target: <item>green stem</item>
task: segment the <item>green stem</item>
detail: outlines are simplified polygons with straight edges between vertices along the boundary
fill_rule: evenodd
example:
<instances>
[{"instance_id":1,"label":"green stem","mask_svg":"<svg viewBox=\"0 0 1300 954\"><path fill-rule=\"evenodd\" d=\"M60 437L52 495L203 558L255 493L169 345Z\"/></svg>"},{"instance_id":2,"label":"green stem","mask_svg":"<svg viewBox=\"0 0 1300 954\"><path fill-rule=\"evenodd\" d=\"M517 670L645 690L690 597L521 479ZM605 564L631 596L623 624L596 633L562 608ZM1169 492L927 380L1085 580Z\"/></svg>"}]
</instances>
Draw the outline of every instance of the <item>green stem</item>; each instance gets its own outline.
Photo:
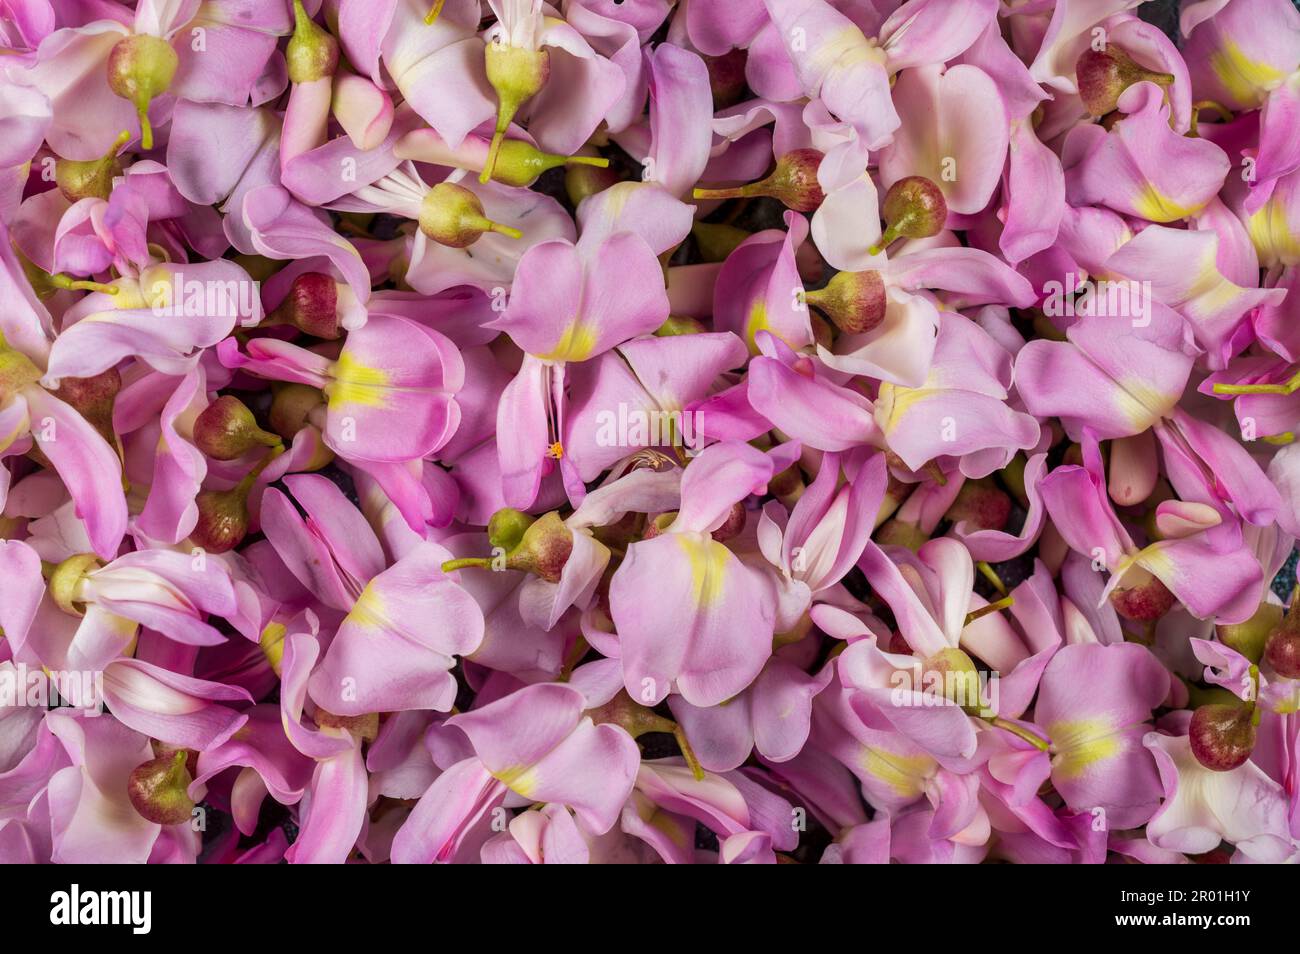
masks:
<instances>
[{"instance_id":1,"label":"green stem","mask_svg":"<svg viewBox=\"0 0 1300 954\"><path fill-rule=\"evenodd\" d=\"M997 592L1005 596L1008 592L1005 584L998 575L991 565L985 561L977 561L975 565L981 574L993 585Z\"/></svg>"},{"instance_id":2,"label":"green stem","mask_svg":"<svg viewBox=\"0 0 1300 954\"><path fill-rule=\"evenodd\" d=\"M491 565L491 561L487 558L459 558L444 562L441 567L442 573L449 573L461 569L474 567L488 569Z\"/></svg>"},{"instance_id":3,"label":"green stem","mask_svg":"<svg viewBox=\"0 0 1300 954\"><path fill-rule=\"evenodd\" d=\"M1007 596L997 601L989 604L967 614L963 626L967 626L979 619L985 616L1009 607L1015 603L1014 597Z\"/></svg>"},{"instance_id":4,"label":"green stem","mask_svg":"<svg viewBox=\"0 0 1300 954\"><path fill-rule=\"evenodd\" d=\"M1047 752L1050 747L1048 742L1035 734L1008 720L996 716L985 720L991 725L1009 732L1022 739L1041 751Z\"/></svg>"},{"instance_id":5,"label":"green stem","mask_svg":"<svg viewBox=\"0 0 1300 954\"><path fill-rule=\"evenodd\" d=\"M1217 383L1213 386L1214 393L1229 395L1258 394L1268 394L1289 395L1300 389L1300 371L1298 371L1285 382L1280 384L1252 384L1248 385Z\"/></svg>"},{"instance_id":6,"label":"green stem","mask_svg":"<svg viewBox=\"0 0 1300 954\"><path fill-rule=\"evenodd\" d=\"M80 290L98 292L113 295L117 295L120 289L116 286L92 281L76 280L62 273L52 273L49 277L51 285L56 288L67 290Z\"/></svg>"}]
</instances>

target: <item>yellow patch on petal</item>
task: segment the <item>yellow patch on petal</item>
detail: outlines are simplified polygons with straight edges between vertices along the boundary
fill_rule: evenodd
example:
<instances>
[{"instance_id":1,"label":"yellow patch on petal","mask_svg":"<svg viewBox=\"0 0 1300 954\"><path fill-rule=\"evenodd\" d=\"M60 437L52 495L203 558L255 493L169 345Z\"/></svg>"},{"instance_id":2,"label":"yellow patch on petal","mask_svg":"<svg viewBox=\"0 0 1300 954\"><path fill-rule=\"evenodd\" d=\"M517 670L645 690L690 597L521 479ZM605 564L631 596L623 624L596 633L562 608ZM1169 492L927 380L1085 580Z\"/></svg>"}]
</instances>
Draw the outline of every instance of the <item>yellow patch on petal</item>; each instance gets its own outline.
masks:
<instances>
[{"instance_id":1,"label":"yellow patch on petal","mask_svg":"<svg viewBox=\"0 0 1300 954\"><path fill-rule=\"evenodd\" d=\"M886 750L865 746L861 762L863 768L871 775L891 788L895 793L904 798L917 797L923 793L926 779L935 766L935 761L926 755L905 756Z\"/></svg>"},{"instance_id":2,"label":"yellow patch on petal","mask_svg":"<svg viewBox=\"0 0 1300 954\"><path fill-rule=\"evenodd\" d=\"M346 403L367 407L386 407L385 390L389 381L387 373L380 369L367 366L356 361L345 349L335 364L332 372L333 380L327 387L330 407L335 408Z\"/></svg>"},{"instance_id":3,"label":"yellow patch on petal","mask_svg":"<svg viewBox=\"0 0 1300 954\"><path fill-rule=\"evenodd\" d=\"M933 370L920 388L909 388L886 382L881 382L875 404L875 419L878 426L888 435L897 430L903 419L915 404L944 390L941 381Z\"/></svg>"},{"instance_id":4,"label":"yellow patch on petal","mask_svg":"<svg viewBox=\"0 0 1300 954\"><path fill-rule=\"evenodd\" d=\"M1262 104L1266 91L1275 86L1284 78L1284 74L1269 64L1253 60L1233 41L1225 39L1221 48L1210 56L1210 67L1226 90L1236 99L1250 106L1256 106Z\"/></svg>"},{"instance_id":5,"label":"yellow patch on petal","mask_svg":"<svg viewBox=\"0 0 1300 954\"><path fill-rule=\"evenodd\" d=\"M755 340L758 332L766 330L771 331L764 300L760 298L755 300L750 309L744 328L744 338L752 354L758 354L759 350Z\"/></svg>"},{"instance_id":6,"label":"yellow patch on petal","mask_svg":"<svg viewBox=\"0 0 1300 954\"><path fill-rule=\"evenodd\" d=\"M1105 720L1093 719L1057 722L1046 727L1056 753L1053 762L1054 772L1067 779L1076 778L1084 773L1091 765L1119 754L1122 740L1115 734L1115 726Z\"/></svg>"},{"instance_id":7,"label":"yellow patch on petal","mask_svg":"<svg viewBox=\"0 0 1300 954\"><path fill-rule=\"evenodd\" d=\"M1120 382L1120 390L1115 392L1117 405L1120 411L1133 425L1136 431L1144 430L1169 413L1177 402L1179 395L1167 395L1157 390L1141 379L1129 378Z\"/></svg>"},{"instance_id":8,"label":"yellow patch on petal","mask_svg":"<svg viewBox=\"0 0 1300 954\"><path fill-rule=\"evenodd\" d=\"M1179 576L1178 568L1170 556L1166 547L1157 542L1149 545L1131 557L1131 562L1141 567L1155 577L1163 581L1172 579Z\"/></svg>"},{"instance_id":9,"label":"yellow patch on petal","mask_svg":"<svg viewBox=\"0 0 1300 954\"><path fill-rule=\"evenodd\" d=\"M545 360L556 361L569 361L576 362L585 360L591 356L596 344L596 337L594 331L576 319L565 329L555 349L548 353L538 356Z\"/></svg>"},{"instance_id":10,"label":"yellow patch on petal","mask_svg":"<svg viewBox=\"0 0 1300 954\"><path fill-rule=\"evenodd\" d=\"M691 592L695 603L700 609L713 605L722 594L730 552L726 547L707 536L697 536L689 534L674 534L685 553L691 571Z\"/></svg>"},{"instance_id":11,"label":"yellow patch on petal","mask_svg":"<svg viewBox=\"0 0 1300 954\"><path fill-rule=\"evenodd\" d=\"M1290 265L1300 262L1300 236L1290 230L1286 207L1273 197L1247 220L1247 230L1263 265L1270 267L1276 265Z\"/></svg>"},{"instance_id":12,"label":"yellow patch on petal","mask_svg":"<svg viewBox=\"0 0 1300 954\"><path fill-rule=\"evenodd\" d=\"M383 599L371 584L367 584L348 615L348 620L356 625L374 629L384 629L387 625L387 619L385 615Z\"/></svg>"},{"instance_id":13,"label":"yellow patch on petal","mask_svg":"<svg viewBox=\"0 0 1300 954\"><path fill-rule=\"evenodd\" d=\"M531 797L536 788L538 780L535 768L527 765L509 766L500 772L492 773L494 777L519 795L526 797Z\"/></svg>"},{"instance_id":14,"label":"yellow patch on petal","mask_svg":"<svg viewBox=\"0 0 1300 954\"><path fill-rule=\"evenodd\" d=\"M600 207L603 219L610 222L616 222L622 215L628 202L632 197L635 191L643 187L644 183L632 181L618 183L602 192L602 203Z\"/></svg>"},{"instance_id":15,"label":"yellow patch on petal","mask_svg":"<svg viewBox=\"0 0 1300 954\"><path fill-rule=\"evenodd\" d=\"M1148 182L1142 187L1134 201L1134 209L1140 216L1153 222L1166 223L1185 218L1200 210L1204 204L1193 206L1183 206L1161 192L1152 184Z\"/></svg>"},{"instance_id":16,"label":"yellow patch on petal","mask_svg":"<svg viewBox=\"0 0 1300 954\"><path fill-rule=\"evenodd\" d=\"M883 66L887 59L887 54L870 40L855 25L849 25L836 32L810 53L812 68L819 74L833 67L846 68L870 62L875 62Z\"/></svg>"}]
</instances>

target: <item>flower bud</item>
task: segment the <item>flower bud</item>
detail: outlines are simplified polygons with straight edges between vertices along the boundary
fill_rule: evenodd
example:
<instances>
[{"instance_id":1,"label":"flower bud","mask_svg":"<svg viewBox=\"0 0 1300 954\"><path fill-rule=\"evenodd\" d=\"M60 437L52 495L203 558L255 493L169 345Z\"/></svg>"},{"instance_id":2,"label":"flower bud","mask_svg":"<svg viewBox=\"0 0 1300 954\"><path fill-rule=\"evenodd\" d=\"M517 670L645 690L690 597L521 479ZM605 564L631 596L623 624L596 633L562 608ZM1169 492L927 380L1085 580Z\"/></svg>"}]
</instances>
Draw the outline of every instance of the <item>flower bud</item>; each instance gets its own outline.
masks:
<instances>
[{"instance_id":1,"label":"flower bud","mask_svg":"<svg viewBox=\"0 0 1300 954\"><path fill-rule=\"evenodd\" d=\"M92 425L111 447L116 446L117 438L113 426L113 412L116 398L121 388L121 377L116 368L111 368L90 378L63 378L53 394L79 412L86 421Z\"/></svg>"},{"instance_id":2,"label":"flower bud","mask_svg":"<svg viewBox=\"0 0 1300 954\"><path fill-rule=\"evenodd\" d=\"M736 502L732 507L722 524L712 532L712 538L718 542L724 542L737 536L743 531L747 520L747 512L742 502Z\"/></svg>"},{"instance_id":3,"label":"flower bud","mask_svg":"<svg viewBox=\"0 0 1300 954\"><path fill-rule=\"evenodd\" d=\"M1189 740L1192 753L1201 765L1213 771L1229 771L1242 765L1250 758L1256 739L1253 705L1209 704L1196 708L1189 725Z\"/></svg>"},{"instance_id":4,"label":"flower bud","mask_svg":"<svg viewBox=\"0 0 1300 954\"><path fill-rule=\"evenodd\" d=\"M286 441L290 441L302 428L308 426L308 416L315 409L325 404L325 398L320 390L309 385L297 383L285 383L274 390L272 402L267 418L272 430Z\"/></svg>"},{"instance_id":5,"label":"flower bud","mask_svg":"<svg viewBox=\"0 0 1300 954\"><path fill-rule=\"evenodd\" d=\"M55 165L55 181L63 195L72 203L85 198L96 198L107 200L111 194L114 178L122 171L117 153L131 139L131 132L123 130L103 157L91 160L69 160L60 158Z\"/></svg>"},{"instance_id":6,"label":"flower bud","mask_svg":"<svg viewBox=\"0 0 1300 954\"><path fill-rule=\"evenodd\" d=\"M807 303L821 312L845 334L859 334L871 331L884 321L887 304L884 282L878 270L859 272L838 272L823 289L804 292L804 298Z\"/></svg>"},{"instance_id":7,"label":"flower bud","mask_svg":"<svg viewBox=\"0 0 1300 954\"><path fill-rule=\"evenodd\" d=\"M379 713L372 713L356 716L339 716L318 707L315 712L314 719L319 726L341 729L350 733L358 739L365 741L373 741L377 738L379 727Z\"/></svg>"},{"instance_id":8,"label":"flower bud","mask_svg":"<svg viewBox=\"0 0 1300 954\"><path fill-rule=\"evenodd\" d=\"M740 102L744 94L747 82L745 73L748 57L747 51L737 48L718 56L703 56L708 71L713 104L715 112Z\"/></svg>"},{"instance_id":9,"label":"flower bud","mask_svg":"<svg viewBox=\"0 0 1300 954\"><path fill-rule=\"evenodd\" d=\"M1138 82L1149 81L1164 87L1170 86L1176 78L1171 74L1153 72L1139 65L1120 48L1108 43L1103 50L1085 49L1076 62L1076 79L1080 96L1090 116L1101 117L1115 110L1123 92Z\"/></svg>"},{"instance_id":10,"label":"flower bud","mask_svg":"<svg viewBox=\"0 0 1300 954\"><path fill-rule=\"evenodd\" d=\"M997 474L1003 485L1023 507L1028 508L1029 502L1025 482L1025 472L1027 461L1023 454L1017 453L999 473Z\"/></svg>"},{"instance_id":11,"label":"flower bud","mask_svg":"<svg viewBox=\"0 0 1300 954\"><path fill-rule=\"evenodd\" d=\"M1012 503L1011 498L994 484L990 477L979 480L966 480L944 517L955 524L965 522L969 530L1003 530L1010 518Z\"/></svg>"},{"instance_id":12,"label":"flower bud","mask_svg":"<svg viewBox=\"0 0 1300 954\"><path fill-rule=\"evenodd\" d=\"M939 187L930 179L920 176L907 176L895 182L886 193L882 208L886 228L880 239L868 250L872 254L878 254L899 238L920 239L938 234L946 223L948 211L945 197Z\"/></svg>"},{"instance_id":13,"label":"flower bud","mask_svg":"<svg viewBox=\"0 0 1300 954\"><path fill-rule=\"evenodd\" d=\"M1120 586L1111 592L1110 600L1117 613L1122 617L1131 621L1144 623L1153 622L1164 616L1174 604L1175 599L1164 583L1139 568L1135 569L1125 576L1137 576L1139 581L1128 586Z\"/></svg>"},{"instance_id":14,"label":"flower bud","mask_svg":"<svg viewBox=\"0 0 1300 954\"><path fill-rule=\"evenodd\" d=\"M101 566L95 554L84 553L74 555L64 560L55 567L49 578L48 591L55 604L65 613L75 616L82 616L84 612L81 596L81 584L85 576Z\"/></svg>"},{"instance_id":15,"label":"flower bud","mask_svg":"<svg viewBox=\"0 0 1300 954\"><path fill-rule=\"evenodd\" d=\"M177 53L167 41L153 35L140 34L126 36L115 45L109 55L107 67L108 85L113 93L131 102L137 112L141 129L141 147L146 150L153 149L153 135L147 112L151 101L169 89L179 64Z\"/></svg>"},{"instance_id":16,"label":"flower bud","mask_svg":"<svg viewBox=\"0 0 1300 954\"><path fill-rule=\"evenodd\" d=\"M611 550L625 551L630 544L641 539L646 515L634 512L627 512L615 523L591 528L592 536Z\"/></svg>"},{"instance_id":17,"label":"flower bud","mask_svg":"<svg viewBox=\"0 0 1300 954\"><path fill-rule=\"evenodd\" d=\"M923 664L922 686L916 688L923 691L933 679L942 687L944 697L956 703L965 710L978 712L981 708L979 672L970 656L960 648L948 647L927 658Z\"/></svg>"},{"instance_id":18,"label":"flower bud","mask_svg":"<svg viewBox=\"0 0 1300 954\"><path fill-rule=\"evenodd\" d=\"M127 782L128 797L136 812L150 822L162 825L176 825L190 820L196 803L188 795L188 789L193 780L187 764L188 752L182 749L156 757L141 764L131 771Z\"/></svg>"},{"instance_id":19,"label":"flower bud","mask_svg":"<svg viewBox=\"0 0 1300 954\"><path fill-rule=\"evenodd\" d=\"M194 445L205 454L217 460L232 460L242 456L259 445L271 447L281 444L280 436L260 429L252 413L239 399L229 395L221 395L198 415L193 426Z\"/></svg>"},{"instance_id":20,"label":"flower bud","mask_svg":"<svg viewBox=\"0 0 1300 954\"><path fill-rule=\"evenodd\" d=\"M891 518L881 525L872 538L881 546L888 545L903 546L915 551L928 540L928 536L915 524L895 518Z\"/></svg>"},{"instance_id":21,"label":"flower bud","mask_svg":"<svg viewBox=\"0 0 1300 954\"><path fill-rule=\"evenodd\" d=\"M750 237L752 233L732 225L721 223L696 222L692 227L692 233L701 256L705 262L724 262L738 246Z\"/></svg>"},{"instance_id":22,"label":"flower bud","mask_svg":"<svg viewBox=\"0 0 1300 954\"><path fill-rule=\"evenodd\" d=\"M481 201L476 194L461 186L445 182L434 185L422 200L419 218L419 229L431 240L452 248L465 248L475 243L486 232L496 232L515 239L523 238L519 230L486 219Z\"/></svg>"},{"instance_id":23,"label":"flower bud","mask_svg":"<svg viewBox=\"0 0 1300 954\"><path fill-rule=\"evenodd\" d=\"M550 55L548 50L535 50L512 46L502 41L488 43L485 49L485 61L487 77L498 96L498 111L495 129L486 165L480 176L480 181L485 183L493 177L495 164L506 132L518 109L545 86L550 73Z\"/></svg>"},{"instance_id":24,"label":"flower bud","mask_svg":"<svg viewBox=\"0 0 1300 954\"><path fill-rule=\"evenodd\" d=\"M529 527L536 521L534 517L513 508L504 508L497 511L490 517L487 528L489 542L494 548L499 547L508 552L513 550L520 545Z\"/></svg>"},{"instance_id":25,"label":"flower bud","mask_svg":"<svg viewBox=\"0 0 1300 954\"><path fill-rule=\"evenodd\" d=\"M224 553L238 545L247 534L250 516L247 505L247 491L241 493L237 487L223 491L206 490L199 493L195 501L198 511L198 520L190 535L191 542L212 553Z\"/></svg>"},{"instance_id":26,"label":"flower bud","mask_svg":"<svg viewBox=\"0 0 1300 954\"><path fill-rule=\"evenodd\" d=\"M338 309L338 285L331 276L317 272L305 272L295 277L287 294L277 307L262 322L263 326L288 324L309 335L326 340L337 340L341 335L341 330Z\"/></svg>"},{"instance_id":27,"label":"flower bud","mask_svg":"<svg viewBox=\"0 0 1300 954\"><path fill-rule=\"evenodd\" d=\"M554 511L539 518L526 528L517 546L507 554L507 565L509 569L529 572L553 583L558 582L573 548L572 532Z\"/></svg>"},{"instance_id":28,"label":"flower bud","mask_svg":"<svg viewBox=\"0 0 1300 954\"><path fill-rule=\"evenodd\" d=\"M283 452L283 445L277 443L232 489L221 491L201 491L196 498L199 519L189 537L194 544L214 553L226 552L240 543L247 534L250 518L248 507L248 497L257 479L269 463Z\"/></svg>"},{"instance_id":29,"label":"flower bud","mask_svg":"<svg viewBox=\"0 0 1300 954\"><path fill-rule=\"evenodd\" d=\"M702 322L694 318L681 316L670 316L659 328L655 330L654 335L660 337L669 337L683 335L704 333L706 329Z\"/></svg>"},{"instance_id":30,"label":"flower bud","mask_svg":"<svg viewBox=\"0 0 1300 954\"><path fill-rule=\"evenodd\" d=\"M634 740L650 733L663 733L673 735L685 760L697 779L703 779L705 775L682 727L677 723L632 700L625 690L621 690L603 706L589 710L588 714L595 724L607 723L621 726Z\"/></svg>"},{"instance_id":31,"label":"flower bud","mask_svg":"<svg viewBox=\"0 0 1300 954\"><path fill-rule=\"evenodd\" d=\"M1292 598L1291 608L1286 615L1272 630L1268 638L1264 654L1264 658L1281 677L1292 679L1300 679L1300 593Z\"/></svg>"},{"instance_id":32,"label":"flower bud","mask_svg":"<svg viewBox=\"0 0 1300 954\"><path fill-rule=\"evenodd\" d=\"M484 172L493 181L519 188L529 188L542 173L554 168L577 165L604 169L609 167L609 160L603 157L581 155L563 156L542 152L532 145L522 140L503 140L498 147L494 162L485 163ZM481 174L480 181L487 181Z\"/></svg>"},{"instance_id":33,"label":"flower bud","mask_svg":"<svg viewBox=\"0 0 1300 954\"><path fill-rule=\"evenodd\" d=\"M339 59L339 46L337 40L308 16L300 0L294 0L295 27L285 51L289 78L292 83L306 83L334 75Z\"/></svg>"},{"instance_id":34,"label":"flower bud","mask_svg":"<svg viewBox=\"0 0 1300 954\"><path fill-rule=\"evenodd\" d=\"M1280 676L1290 679L1300 679L1300 633L1280 631L1274 633L1270 638L1267 645L1264 658Z\"/></svg>"},{"instance_id":35,"label":"flower bud","mask_svg":"<svg viewBox=\"0 0 1300 954\"><path fill-rule=\"evenodd\" d=\"M799 148L786 153L778 160L775 170L765 179L741 187L718 189L695 189L692 196L696 199L725 199L743 197L765 196L777 199L790 209L801 212L815 211L824 202L824 194L816 175L824 154L812 148Z\"/></svg>"},{"instance_id":36,"label":"flower bud","mask_svg":"<svg viewBox=\"0 0 1300 954\"><path fill-rule=\"evenodd\" d=\"M806 489L804 478L797 462L784 470L774 475L768 484L768 490L786 509L791 509Z\"/></svg>"},{"instance_id":37,"label":"flower bud","mask_svg":"<svg viewBox=\"0 0 1300 954\"><path fill-rule=\"evenodd\" d=\"M1283 608L1278 604L1263 603L1251 618L1241 623L1233 624L1221 624L1216 627L1218 641L1255 663L1259 663L1264 656L1265 648L1274 629L1281 623L1283 616Z\"/></svg>"},{"instance_id":38,"label":"flower bud","mask_svg":"<svg viewBox=\"0 0 1300 954\"><path fill-rule=\"evenodd\" d=\"M678 515L676 511L656 515L646 521L642 539L647 540L652 539L662 534L676 519Z\"/></svg>"},{"instance_id":39,"label":"flower bud","mask_svg":"<svg viewBox=\"0 0 1300 954\"><path fill-rule=\"evenodd\" d=\"M621 181L616 173L606 166L595 166L583 164L569 164L565 170L565 190L571 204L576 208L583 200L606 190ZM587 158L599 158L597 155Z\"/></svg>"}]
</instances>

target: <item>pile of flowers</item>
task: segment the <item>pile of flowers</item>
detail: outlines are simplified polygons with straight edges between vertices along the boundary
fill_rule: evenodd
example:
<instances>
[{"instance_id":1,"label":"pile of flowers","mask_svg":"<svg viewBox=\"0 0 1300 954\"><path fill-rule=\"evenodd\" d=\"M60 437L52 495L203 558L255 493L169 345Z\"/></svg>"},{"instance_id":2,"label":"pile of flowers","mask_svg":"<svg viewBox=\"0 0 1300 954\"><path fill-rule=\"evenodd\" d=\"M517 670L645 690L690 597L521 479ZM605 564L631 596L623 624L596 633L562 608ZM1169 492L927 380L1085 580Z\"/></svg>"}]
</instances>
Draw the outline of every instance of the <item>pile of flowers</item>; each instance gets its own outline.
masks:
<instances>
[{"instance_id":1,"label":"pile of flowers","mask_svg":"<svg viewBox=\"0 0 1300 954\"><path fill-rule=\"evenodd\" d=\"M1300 14L1290 0L1184 1L1171 37L1130 0L6 0L0 10L0 862L808 863L1296 861L1300 856L1300 606L1292 595L1300 493Z\"/></svg>"}]
</instances>

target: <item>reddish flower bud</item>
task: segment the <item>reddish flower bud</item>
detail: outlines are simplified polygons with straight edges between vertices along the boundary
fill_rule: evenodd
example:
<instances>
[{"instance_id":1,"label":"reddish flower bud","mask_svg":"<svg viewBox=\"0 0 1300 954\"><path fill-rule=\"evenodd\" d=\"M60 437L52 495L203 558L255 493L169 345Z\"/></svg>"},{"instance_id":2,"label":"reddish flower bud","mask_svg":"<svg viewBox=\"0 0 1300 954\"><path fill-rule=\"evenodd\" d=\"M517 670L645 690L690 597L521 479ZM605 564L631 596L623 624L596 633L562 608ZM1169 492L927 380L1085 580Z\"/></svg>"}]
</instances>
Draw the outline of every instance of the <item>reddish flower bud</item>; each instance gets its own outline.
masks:
<instances>
[{"instance_id":1,"label":"reddish flower bud","mask_svg":"<svg viewBox=\"0 0 1300 954\"><path fill-rule=\"evenodd\" d=\"M1201 765L1213 771L1229 771L1242 765L1250 758L1256 739L1253 705L1209 704L1196 708L1189 725L1189 740L1192 753Z\"/></svg>"},{"instance_id":2,"label":"reddish flower bud","mask_svg":"<svg viewBox=\"0 0 1300 954\"><path fill-rule=\"evenodd\" d=\"M558 582L573 548L572 533L556 513L552 512L537 519L525 530L517 547L506 555L508 569L530 572L552 583Z\"/></svg>"},{"instance_id":3,"label":"reddish flower bud","mask_svg":"<svg viewBox=\"0 0 1300 954\"><path fill-rule=\"evenodd\" d=\"M193 779L187 766L188 754L185 750L178 750L157 757L141 764L131 771L127 785L128 797L135 810L148 821L162 825L174 825L189 821L196 803L188 796L188 788Z\"/></svg>"},{"instance_id":4,"label":"reddish flower bud","mask_svg":"<svg viewBox=\"0 0 1300 954\"><path fill-rule=\"evenodd\" d=\"M121 377L116 368L111 368L90 378L65 378L61 380L59 388L54 391L54 395L77 410L100 434L111 447L116 446L117 437L113 427L113 412L116 398L121 388Z\"/></svg>"},{"instance_id":5,"label":"reddish flower bud","mask_svg":"<svg viewBox=\"0 0 1300 954\"><path fill-rule=\"evenodd\" d=\"M777 199L794 211L813 212L824 202L824 195L816 175L824 154L814 149L802 148L785 153L778 161L775 170L765 179L740 187L717 189L696 188L693 192L694 199L725 199L743 197L765 196Z\"/></svg>"},{"instance_id":6,"label":"reddish flower bud","mask_svg":"<svg viewBox=\"0 0 1300 954\"><path fill-rule=\"evenodd\" d=\"M1286 615L1272 630L1268 638L1263 658L1282 677L1292 679L1300 679L1300 607L1300 599L1293 597L1291 609Z\"/></svg>"},{"instance_id":7,"label":"reddish flower bud","mask_svg":"<svg viewBox=\"0 0 1300 954\"><path fill-rule=\"evenodd\" d=\"M940 188L930 179L920 176L908 176L897 181L887 191L882 207L886 228L879 240L869 250L871 254L878 254L899 238L919 239L936 235L944 228L948 213L946 200Z\"/></svg>"},{"instance_id":8,"label":"reddish flower bud","mask_svg":"<svg viewBox=\"0 0 1300 954\"><path fill-rule=\"evenodd\" d=\"M737 48L718 56L703 56L708 71L712 97L715 112L740 102L744 94L747 82L745 72L748 58L747 51Z\"/></svg>"},{"instance_id":9,"label":"reddish flower bud","mask_svg":"<svg viewBox=\"0 0 1300 954\"><path fill-rule=\"evenodd\" d=\"M273 447L281 444L280 436L260 429L252 413L239 399L229 395L221 395L198 415L193 426L194 443L203 453L217 460L230 460L238 458L259 445Z\"/></svg>"},{"instance_id":10,"label":"reddish flower bud","mask_svg":"<svg viewBox=\"0 0 1300 954\"><path fill-rule=\"evenodd\" d=\"M249 522L246 493L240 493L235 489L221 491L206 490L199 493L195 501L198 511L198 520L189 538L195 545L213 553L224 553L238 545L247 534Z\"/></svg>"},{"instance_id":11,"label":"reddish flower bud","mask_svg":"<svg viewBox=\"0 0 1300 954\"><path fill-rule=\"evenodd\" d=\"M1011 512L1012 502L1010 496L997 487L989 477L979 480L967 480L944 517L955 524L965 522L969 530L1001 530L1007 525Z\"/></svg>"},{"instance_id":12,"label":"reddish flower bud","mask_svg":"<svg viewBox=\"0 0 1300 954\"><path fill-rule=\"evenodd\" d=\"M288 324L309 335L326 340L337 340L341 335L338 304L339 293L338 285L331 276L317 272L304 272L295 278L286 296L261 324L265 326Z\"/></svg>"},{"instance_id":13,"label":"reddish flower bud","mask_svg":"<svg viewBox=\"0 0 1300 954\"><path fill-rule=\"evenodd\" d=\"M878 271L838 272L824 288L805 292L804 297L807 303L821 312L845 334L859 334L868 332L880 325L885 318L887 303L884 282Z\"/></svg>"},{"instance_id":14,"label":"reddish flower bud","mask_svg":"<svg viewBox=\"0 0 1300 954\"><path fill-rule=\"evenodd\" d=\"M194 544L214 553L226 552L238 545L247 534L250 518L248 507L248 498L256 480L268 464L283 452L283 445L277 445L231 489L220 491L201 491L196 498L198 520L189 537Z\"/></svg>"},{"instance_id":15,"label":"reddish flower bud","mask_svg":"<svg viewBox=\"0 0 1300 954\"><path fill-rule=\"evenodd\" d=\"M1076 62L1076 78L1080 96L1090 116L1101 117L1115 110L1119 99L1123 92L1138 82L1149 81L1165 87L1171 85L1175 78L1172 74L1154 72L1139 65L1121 49L1110 43L1102 50L1086 48Z\"/></svg>"},{"instance_id":16,"label":"reddish flower bud","mask_svg":"<svg viewBox=\"0 0 1300 954\"><path fill-rule=\"evenodd\" d=\"M1133 585L1113 590L1110 595L1110 600L1117 613L1124 618L1137 622L1153 622L1164 616L1174 604L1175 600L1174 596L1158 578L1147 575L1145 579Z\"/></svg>"},{"instance_id":17,"label":"reddish flower bud","mask_svg":"<svg viewBox=\"0 0 1300 954\"><path fill-rule=\"evenodd\" d=\"M712 537L715 541L724 542L737 536L743 531L747 521L747 512L742 502L736 502L732 507L726 518L720 526L711 532Z\"/></svg>"}]
</instances>

